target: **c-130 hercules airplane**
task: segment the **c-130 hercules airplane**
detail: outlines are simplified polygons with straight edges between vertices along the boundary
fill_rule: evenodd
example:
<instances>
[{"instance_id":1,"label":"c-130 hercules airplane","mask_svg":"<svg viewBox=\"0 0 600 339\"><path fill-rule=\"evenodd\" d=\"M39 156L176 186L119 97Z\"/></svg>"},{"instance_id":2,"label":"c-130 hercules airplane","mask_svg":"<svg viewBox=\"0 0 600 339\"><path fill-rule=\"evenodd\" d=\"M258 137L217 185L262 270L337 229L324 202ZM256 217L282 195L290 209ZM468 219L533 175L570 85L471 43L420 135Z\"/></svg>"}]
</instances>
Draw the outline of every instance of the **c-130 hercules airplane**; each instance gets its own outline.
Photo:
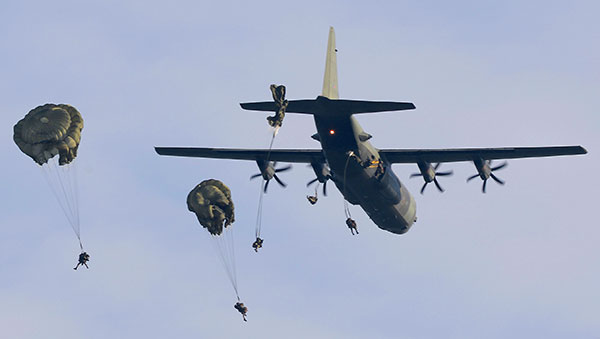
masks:
<instances>
[{"instance_id":1,"label":"c-130 hercules airplane","mask_svg":"<svg viewBox=\"0 0 600 339\"><path fill-rule=\"evenodd\" d=\"M479 177L483 180L482 190L485 194L486 181L490 178L501 184L505 183L495 176L493 171L504 167L506 163L491 167L491 160L587 154L586 150L580 146L436 149L376 149L368 140L372 137L363 130L353 115L357 114L416 109L412 103L350 100L339 99L338 90L335 34L332 26L329 33L323 89L322 94L315 99L290 100L284 112L313 115L317 131L312 137L321 143L322 149L244 149L155 147L156 152L161 155L246 160L256 161L264 179L268 181L274 178L283 186L282 182L276 177L275 162L307 163L311 165L319 182L324 184L331 179L347 201L354 205L360 205L376 225L382 229L397 234L405 234L416 220L416 204L414 199L392 170L391 165L395 163L416 163L424 182L421 194L428 183L434 182L439 190L444 191L436 180L436 170L440 163L469 161L474 163L478 173L467 180ZM277 112L278 108L275 102L264 102L242 103L241 107L246 110ZM441 173L437 175L447 175L451 172Z\"/></svg>"}]
</instances>

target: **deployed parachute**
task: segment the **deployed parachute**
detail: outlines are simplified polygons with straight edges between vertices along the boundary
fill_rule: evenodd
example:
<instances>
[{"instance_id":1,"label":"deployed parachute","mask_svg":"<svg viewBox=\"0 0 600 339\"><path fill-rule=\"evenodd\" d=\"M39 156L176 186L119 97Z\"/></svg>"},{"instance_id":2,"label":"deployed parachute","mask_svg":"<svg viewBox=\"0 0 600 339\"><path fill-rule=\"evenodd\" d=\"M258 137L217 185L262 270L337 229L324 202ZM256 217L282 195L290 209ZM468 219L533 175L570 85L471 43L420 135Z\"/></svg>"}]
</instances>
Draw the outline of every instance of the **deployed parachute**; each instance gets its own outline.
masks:
<instances>
[{"instance_id":1,"label":"deployed parachute","mask_svg":"<svg viewBox=\"0 0 600 339\"><path fill-rule=\"evenodd\" d=\"M14 132L13 139L21 151L33 159L43 170L46 178L77 237L82 250L79 220L78 195L76 175L71 163L76 158L81 138L81 132L83 128L83 120L81 115L74 107L64 104L46 104L37 107L32 110L14 126ZM58 154L58 162L52 159Z\"/></svg>"},{"instance_id":2,"label":"deployed parachute","mask_svg":"<svg viewBox=\"0 0 600 339\"><path fill-rule=\"evenodd\" d=\"M209 179L203 181L194 188L187 196L187 204L188 210L194 213L202 226L207 229L212 236L214 241L212 242L226 271L227 275L239 301L239 297L235 261L235 255L233 239L233 234L231 224L235 221L234 212L234 206L229 188L219 180L213 179Z\"/></svg>"},{"instance_id":3,"label":"deployed parachute","mask_svg":"<svg viewBox=\"0 0 600 339\"><path fill-rule=\"evenodd\" d=\"M53 104L45 104L32 110L21 120L14 127L14 135L13 139L22 152L31 157L34 161L40 165L47 163L49 159L59 154L59 165L69 164L77 156L77 152L81 137L81 131L83 128L83 120L80 114L74 107L64 104L57 105Z\"/></svg>"},{"instance_id":4,"label":"deployed parachute","mask_svg":"<svg viewBox=\"0 0 600 339\"><path fill-rule=\"evenodd\" d=\"M206 228L213 235L221 235L224 229L230 225L235 221L234 214L234 206L231 197L231 193L228 187L224 185L220 180L210 179L202 182L195 187L188 195L187 200L187 204L189 211L194 212L202 226Z\"/></svg>"}]
</instances>

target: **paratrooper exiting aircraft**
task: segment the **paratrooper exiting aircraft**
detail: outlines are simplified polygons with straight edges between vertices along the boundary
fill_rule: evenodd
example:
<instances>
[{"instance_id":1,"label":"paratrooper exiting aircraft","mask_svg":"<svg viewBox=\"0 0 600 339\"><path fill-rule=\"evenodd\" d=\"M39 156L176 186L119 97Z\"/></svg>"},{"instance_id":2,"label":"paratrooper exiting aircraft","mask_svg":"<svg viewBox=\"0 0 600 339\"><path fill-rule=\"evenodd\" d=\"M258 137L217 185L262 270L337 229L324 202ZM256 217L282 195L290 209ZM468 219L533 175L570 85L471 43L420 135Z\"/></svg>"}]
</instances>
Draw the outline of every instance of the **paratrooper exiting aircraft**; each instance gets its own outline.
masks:
<instances>
[{"instance_id":1,"label":"paratrooper exiting aircraft","mask_svg":"<svg viewBox=\"0 0 600 339\"><path fill-rule=\"evenodd\" d=\"M436 179L436 170L440 163L469 161L474 163L478 173L467 180L479 177L483 180L482 190L484 194L488 178L504 184L493 172L505 166L505 162L495 167L491 165L491 160L587 154L586 150L580 146L480 148L436 149L377 149L368 141L372 136L363 130L353 115L358 114L416 109L412 103L403 102L364 101L339 99L338 90L335 34L332 26L329 33L324 80L322 94L315 99L289 100L285 113L312 114L318 132L311 137L320 142L322 149L246 149L155 147L159 155L246 160L256 161L263 177L267 181L274 178L283 186L276 176L275 162L307 163L311 165L319 182L324 184L331 179L347 201L354 205L360 205L377 226L392 233L401 234L406 233L416 220L416 204L414 199L392 170L391 165L397 163L412 163L417 164L424 182L421 193L429 183L433 182L439 190L443 191ZM242 103L241 107L246 110L277 112L279 108L274 101ZM448 175L452 172L438 172L437 176Z\"/></svg>"}]
</instances>

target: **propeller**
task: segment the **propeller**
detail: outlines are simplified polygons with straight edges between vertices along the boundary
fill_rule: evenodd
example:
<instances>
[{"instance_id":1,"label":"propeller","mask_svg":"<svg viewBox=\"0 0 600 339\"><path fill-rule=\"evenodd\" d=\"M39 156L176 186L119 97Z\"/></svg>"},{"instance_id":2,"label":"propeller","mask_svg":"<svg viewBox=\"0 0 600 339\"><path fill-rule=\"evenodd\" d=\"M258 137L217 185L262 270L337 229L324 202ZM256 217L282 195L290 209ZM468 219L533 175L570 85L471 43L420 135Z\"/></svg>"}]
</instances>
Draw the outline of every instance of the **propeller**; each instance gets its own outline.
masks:
<instances>
[{"instance_id":1,"label":"propeller","mask_svg":"<svg viewBox=\"0 0 600 339\"><path fill-rule=\"evenodd\" d=\"M284 188L288 186L277 176L277 173L288 171L292 168L292 165L285 166L280 168L275 168L277 162L267 162L263 160L257 160L258 168L259 166L260 173L255 174L250 177L251 180L258 177L262 177L265 181L264 192L266 194L270 180L273 179L280 185Z\"/></svg>"},{"instance_id":2,"label":"propeller","mask_svg":"<svg viewBox=\"0 0 600 339\"><path fill-rule=\"evenodd\" d=\"M467 183L468 182L477 177L479 177L483 180L482 191L484 193L486 193L486 188L487 181L490 177L499 184L504 186L505 182L496 176L493 172L497 170L501 169L507 166L508 164L506 161L501 164L497 166L491 167L492 160L484 160L479 158L474 160L474 163L478 173L474 175L467 178Z\"/></svg>"},{"instance_id":3,"label":"propeller","mask_svg":"<svg viewBox=\"0 0 600 339\"><path fill-rule=\"evenodd\" d=\"M440 167L441 163L437 163L434 167L429 162L421 161L417 163L420 169L420 173L414 173L410 175L410 179L411 178L419 176L423 177L425 182L421 188L420 193L423 194L425 189L429 183L433 182L437 188L440 192L444 192L444 190L441 186L437 180L437 176L449 176L453 174L452 170L444 172L437 172L437 169Z\"/></svg>"}]
</instances>

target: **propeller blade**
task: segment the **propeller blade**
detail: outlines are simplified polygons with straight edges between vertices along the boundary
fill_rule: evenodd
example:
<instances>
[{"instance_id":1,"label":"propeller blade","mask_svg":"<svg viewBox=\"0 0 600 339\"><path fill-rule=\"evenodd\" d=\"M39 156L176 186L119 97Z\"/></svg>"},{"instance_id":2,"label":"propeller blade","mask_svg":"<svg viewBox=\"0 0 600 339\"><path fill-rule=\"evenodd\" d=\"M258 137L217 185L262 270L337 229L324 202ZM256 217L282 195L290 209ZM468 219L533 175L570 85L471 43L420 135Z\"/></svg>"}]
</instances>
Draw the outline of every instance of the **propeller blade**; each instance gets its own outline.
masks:
<instances>
[{"instance_id":1,"label":"propeller blade","mask_svg":"<svg viewBox=\"0 0 600 339\"><path fill-rule=\"evenodd\" d=\"M438 168L441 164L442 163L438 163L434 166L434 170L437 170Z\"/></svg>"},{"instance_id":2,"label":"propeller blade","mask_svg":"<svg viewBox=\"0 0 600 339\"><path fill-rule=\"evenodd\" d=\"M410 178L417 177L417 176L421 176L421 173L414 173L410 175Z\"/></svg>"},{"instance_id":3,"label":"propeller blade","mask_svg":"<svg viewBox=\"0 0 600 339\"><path fill-rule=\"evenodd\" d=\"M486 193L486 187L487 179L483 181L482 192L485 193Z\"/></svg>"},{"instance_id":4,"label":"propeller blade","mask_svg":"<svg viewBox=\"0 0 600 339\"><path fill-rule=\"evenodd\" d=\"M428 183L426 181L425 183L422 187L420 191L421 194L423 194L426 187Z\"/></svg>"},{"instance_id":5,"label":"propeller blade","mask_svg":"<svg viewBox=\"0 0 600 339\"><path fill-rule=\"evenodd\" d=\"M258 177L262 176L262 174L260 173L253 175L250 177L250 181L251 180Z\"/></svg>"},{"instance_id":6,"label":"propeller blade","mask_svg":"<svg viewBox=\"0 0 600 339\"><path fill-rule=\"evenodd\" d=\"M440 185L437 180L438 179L433 178L435 179L433 181L436 186L440 192L444 192L444 190Z\"/></svg>"},{"instance_id":7,"label":"propeller blade","mask_svg":"<svg viewBox=\"0 0 600 339\"><path fill-rule=\"evenodd\" d=\"M467 183L468 182L473 179L479 176L479 174L476 174L472 176L467 179Z\"/></svg>"},{"instance_id":8,"label":"propeller blade","mask_svg":"<svg viewBox=\"0 0 600 339\"><path fill-rule=\"evenodd\" d=\"M501 169L507 166L509 164L506 161L500 165L496 166L490 169L493 171Z\"/></svg>"},{"instance_id":9,"label":"propeller blade","mask_svg":"<svg viewBox=\"0 0 600 339\"><path fill-rule=\"evenodd\" d=\"M283 187L287 187L287 184L286 184L279 179L277 175L274 175L273 178Z\"/></svg>"},{"instance_id":10,"label":"propeller blade","mask_svg":"<svg viewBox=\"0 0 600 339\"><path fill-rule=\"evenodd\" d=\"M267 190L270 180L266 180L263 192L266 193L267 193Z\"/></svg>"},{"instance_id":11,"label":"propeller blade","mask_svg":"<svg viewBox=\"0 0 600 339\"><path fill-rule=\"evenodd\" d=\"M327 192L326 188L327 182L326 180L323 184L323 192L324 196L327 196Z\"/></svg>"},{"instance_id":12,"label":"propeller blade","mask_svg":"<svg viewBox=\"0 0 600 339\"><path fill-rule=\"evenodd\" d=\"M309 186L314 183L319 179L317 178L314 179L308 182L306 186L308 187Z\"/></svg>"},{"instance_id":13,"label":"propeller blade","mask_svg":"<svg viewBox=\"0 0 600 339\"><path fill-rule=\"evenodd\" d=\"M277 169L275 169L275 171L276 173L283 172L290 170L292 167L292 165L288 165L288 166Z\"/></svg>"},{"instance_id":14,"label":"propeller blade","mask_svg":"<svg viewBox=\"0 0 600 339\"><path fill-rule=\"evenodd\" d=\"M448 176L453 175L453 171L446 171L448 172L444 172L436 173L436 176Z\"/></svg>"},{"instance_id":15,"label":"propeller blade","mask_svg":"<svg viewBox=\"0 0 600 339\"><path fill-rule=\"evenodd\" d=\"M490 173L490 177L495 181L500 184L503 185L505 184L505 182L497 177L492 173Z\"/></svg>"}]
</instances>

